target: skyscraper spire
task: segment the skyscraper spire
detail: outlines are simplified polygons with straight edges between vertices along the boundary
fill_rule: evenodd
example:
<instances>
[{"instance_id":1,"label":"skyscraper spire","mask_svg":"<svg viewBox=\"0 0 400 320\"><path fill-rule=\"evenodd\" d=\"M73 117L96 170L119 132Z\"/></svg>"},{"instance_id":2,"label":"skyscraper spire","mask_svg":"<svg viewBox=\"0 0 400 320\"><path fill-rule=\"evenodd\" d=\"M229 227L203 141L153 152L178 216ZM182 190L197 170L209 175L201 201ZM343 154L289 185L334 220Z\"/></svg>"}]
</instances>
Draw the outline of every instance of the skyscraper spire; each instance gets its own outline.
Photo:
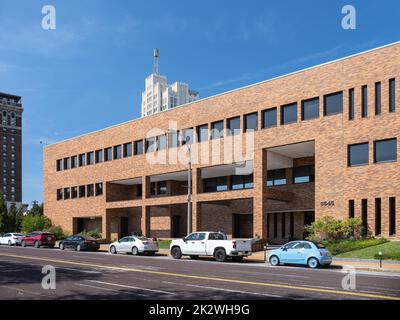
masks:
<instances>
[{"instance_id":1,"label":"skyscraper spire","mask_svg":"<svg viewBox=\"0 0 400 320\"><path fill-rule=\"evenodd\" d=\"M154 51L154 56L153 69L153 73L158 75L159 74L158 65L158 57L159 55L158 48L155 48Z\"/></svg>"}]
</instances>

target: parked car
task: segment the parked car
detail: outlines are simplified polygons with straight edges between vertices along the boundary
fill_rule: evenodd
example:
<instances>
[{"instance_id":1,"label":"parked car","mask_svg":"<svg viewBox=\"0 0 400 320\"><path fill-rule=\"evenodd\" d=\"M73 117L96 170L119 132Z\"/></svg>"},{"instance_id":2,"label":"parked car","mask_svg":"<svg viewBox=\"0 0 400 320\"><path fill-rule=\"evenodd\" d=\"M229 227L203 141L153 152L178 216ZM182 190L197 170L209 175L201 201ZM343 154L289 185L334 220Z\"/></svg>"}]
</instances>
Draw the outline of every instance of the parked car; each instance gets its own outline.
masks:
<instances>
[{"instance_id":1,"label":"parked car","mask_svg":"<svg viewBox=\"0 0 400 320\"><path fill-rule=\"evenodd\" d=\"M21 245L22 247L31 246L38 248L42 246L46 246L52 248L55 246L56 238L54 234L45 232L37 231L28 234L21 239Z\"/></svg>"},{"instance_id":2,"label":"parked car","mask_svg":"<svg viewBox=\"0 0 400 320\"><path fill-rule=\"evenodd\" d=\"M68 237L67 238L61 241L60 240L59 246L60 250L69 249L73 249L77 251L97 251L100 247L100 245L94 238L86 236L79 235L76 235Z\"/></svg>"},{"instance_id":3,"label":"parked car","mask_svg":"<svg viewBox=\"0 0 400 320\"><path fill-rule=\"evenodd\" d=\"M21 244L21 240L23 237L23 235L19 233L5 233L7 234L3 234L0 238L0 244L4 245L8 245L10 246L15 245L19 245Z\"/></svg>"},{"instance_id":4,"label":"parked car","mask_svg":"<svg viewBox=\"0 0 400 320\"><path fill-rule=\"evenodd\" d=\"M205 232L196 232L192 233L187 236L180 239L173 240L170 245L170 250L171 254L174 259L179 259L184 255L190 256L192 259L196 259L200 256L213 256L216 261L223 262L229 257L236 261L241 261L243 257L251 255L251 249L252 243L251 239L237 239L227 240L227 235L221 232L216 232L209 231Z\"/></svg>"},{"instance_id":5,"label":"parked car","mask_svg":"<svg viewBox=\"0 0 400 320\"><path fill-rule=\"evenodd\" d=\"M280 264L289 264L306 265L311 268L316 268L319 266L329 266L332 262L332 256L328 250L321 244L310 241L292 241L282 246L278 249L273 250L269 252L268 257L268 261L272 266L276 266Z\"/></svg>"},{"instance_id":6,"label":"parked car","mask_svg":"<svg viewBox=\"0 0 400 320\"><path fill-rule=\"evenodd\" d=\"M137 255L141 253L147 253L153 255L159 250L158 242L154 239L149 238L141 236L126 236L117 241L110 244L109 248L109 252L113 254L122 253L132 253L133 255Z\"/></svg>"}]
</instances>

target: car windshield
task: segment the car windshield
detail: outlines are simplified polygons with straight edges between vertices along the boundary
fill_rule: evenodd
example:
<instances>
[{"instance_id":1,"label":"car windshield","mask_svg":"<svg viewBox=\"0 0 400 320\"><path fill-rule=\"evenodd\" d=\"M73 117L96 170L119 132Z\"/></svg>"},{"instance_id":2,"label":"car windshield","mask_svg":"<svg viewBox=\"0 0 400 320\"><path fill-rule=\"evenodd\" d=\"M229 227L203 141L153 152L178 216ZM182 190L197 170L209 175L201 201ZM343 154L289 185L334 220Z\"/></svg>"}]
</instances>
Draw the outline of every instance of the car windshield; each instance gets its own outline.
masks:
<instances>
[{"instance_id":1,"label":"car windshield","mask_svg":"<svg viewBox=\"0 0 400 320\"><path fill-rule=\"evenodd\" d=\"M293 248L293 247L299 243L300 242L292 242L288 243L281 248L289 249Z\"/></svg>"},{"instance_id":2,"label":"car windshield","mask_svg":"<svg viewBox=\"0 0 400 320\"><path fill-rule=\"evenodd\" d=\"M152 239L145 237L137 237L139 240L144 241L151 241Z\"/></svg>"},{"instance_id":3,"label":"car windshield","mask_svg":"<svg viewBox=\"0 0 400 320\"><path fill-rule=\"evenodd\" d=\"M52 236L52 234L50 233L42 233L43 236Z\"/></svg>"},{"instance_id":4,"label":"car windshield","mask_svg":"<svg viewBox=\"0 0 400 320\"><path fill-rule=\"evenodd\" d=\"M17 233L15 234L13 235L15 236L24 236L21 234Z\"/></svg>"}]
</instances>

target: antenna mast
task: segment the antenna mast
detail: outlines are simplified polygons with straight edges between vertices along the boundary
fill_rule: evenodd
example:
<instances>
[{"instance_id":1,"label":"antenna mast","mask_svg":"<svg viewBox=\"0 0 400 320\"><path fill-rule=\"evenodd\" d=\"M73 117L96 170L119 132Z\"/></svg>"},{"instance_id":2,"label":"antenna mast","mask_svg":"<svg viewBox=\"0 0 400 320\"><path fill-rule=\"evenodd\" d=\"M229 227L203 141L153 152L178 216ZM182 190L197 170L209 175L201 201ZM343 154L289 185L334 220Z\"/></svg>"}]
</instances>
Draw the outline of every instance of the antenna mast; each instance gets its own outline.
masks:
<instances>
[{"instance_id":1,"label":"antenna mast","mask_svg":"<svg viewBox=\"0 0 400 320\"><path fill-rule=\"evenodd\" d=\"M158 69L158 59L159 55L158 48L155 48L154 51L154 56L153 69L153 73L158 75L159 70Z\"/></svg>"}]
</instances>

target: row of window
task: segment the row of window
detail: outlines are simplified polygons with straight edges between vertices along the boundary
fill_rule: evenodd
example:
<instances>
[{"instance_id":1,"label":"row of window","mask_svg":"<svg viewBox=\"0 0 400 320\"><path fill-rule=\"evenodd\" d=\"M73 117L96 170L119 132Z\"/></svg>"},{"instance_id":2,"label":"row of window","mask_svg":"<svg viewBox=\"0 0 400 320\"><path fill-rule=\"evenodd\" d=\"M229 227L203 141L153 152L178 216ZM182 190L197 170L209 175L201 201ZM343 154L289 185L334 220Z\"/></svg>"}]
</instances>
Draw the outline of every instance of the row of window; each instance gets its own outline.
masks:
<instances>
[{"instance_id":1,"label":"row of window","mask_svg":"<svg viewBox=\"0 0 400 320\"><path fill-rule=\"evenodd\" d=\"M103 195L103 183L99 182L101 183L99 183L69 187L57 189L56 196L57 200L63 200L81 198L88 197L99 196Z\"/></svg>"},{"instance_id":2,"label":"row of window","mask_svg":"<svg viewBox=\"0 0 400 320\"><path fill-rule=\"evenodd\" d=\"M239 175L231 176L231 184L228 183L228 176L209 178L203 180L204 192L217 192L221 191L234 190L249 189L253 188L253 174L249 175Z\"/></svg>"},{"instance_id":3,"label":"row of window","mask_svg":"<svg viewBox=\"0 0 400 320\"><path fill-rule=\"evenodd\" d=\"M374 143L373 163L391 162L397 161L397 138L390 138L392 139L381 140L372 142ZM352 166L369 165L369 142L360 143L348 145L348 166Z\"/></svg>"},{"instance_id":4,"label":"row of window","mask_svg":"<svg viewBox=\"0 0 400 320\"><path fill-rule=\"evenodd\" d=\"M293 167L292 183L295 184L314 182L315 178L315 165L309 165L306 166ZM274 170L267 171L267 186L269 187L283 185L287 184L286 169L278 169Z\"/></svg>"},{"instance_id":5,"label":"row of window","mask_svg":"<svg viewBox=\"0 0 400 320\"><path fill-rule=\"evenodd\" d=\"M228 135L234 135L238 134L242 131L240 116L227 119L225 130L223 120L217 121L211 123L211 133L208 124L200 125L194 128L189 128L181 130L170 130L169 135L165 134L140 140L119 145L85 153L75 156L57 160L56 166L58 171L119 159L132 156L132 154L139 155L145 152L153 152L159 150L163 150L167 148L167 135L168 137L168 147L171 148L190 143L207 141L209 139L218 139ZM324 116L327 116L343 112L343 91L334 93L323 95L323 108ZM306 120L319 118L319 97L301 100L301 120ZM280 124L283 125L298 122L297 113L298 104L296 102L280 106ZM277 107L261 110L261 125L263 129L277 126ZM258 112L248 114L244 115L244 132L256 131L258 128ZM389 112L395 112L395 79L389 79ZM375 106L376 114L380 114L381 110L381 83L377 82L375 86ZM362 86L362 116L367 117L367 86ZM349 119L354 119L354 88L349 90Z\"/></svg>"},{"instance_id":6,"label":"row of window","mask_svg":"<svg viewBox=\"0 0 400 320\"><path fill-rule=\"evenodd\" d=\"M388 207L389 209L389 235L392 236L396 234L396 197L389 197ZM382 231L382 198L375 198L375 224L374 229L375 235L380 235ZM361 199L361 217L363 225L363 231L365 235L368 231L368 199ZM349 200L349 217L354 219L355 215L355 200Z\"/></svg>"}]
</instances>

